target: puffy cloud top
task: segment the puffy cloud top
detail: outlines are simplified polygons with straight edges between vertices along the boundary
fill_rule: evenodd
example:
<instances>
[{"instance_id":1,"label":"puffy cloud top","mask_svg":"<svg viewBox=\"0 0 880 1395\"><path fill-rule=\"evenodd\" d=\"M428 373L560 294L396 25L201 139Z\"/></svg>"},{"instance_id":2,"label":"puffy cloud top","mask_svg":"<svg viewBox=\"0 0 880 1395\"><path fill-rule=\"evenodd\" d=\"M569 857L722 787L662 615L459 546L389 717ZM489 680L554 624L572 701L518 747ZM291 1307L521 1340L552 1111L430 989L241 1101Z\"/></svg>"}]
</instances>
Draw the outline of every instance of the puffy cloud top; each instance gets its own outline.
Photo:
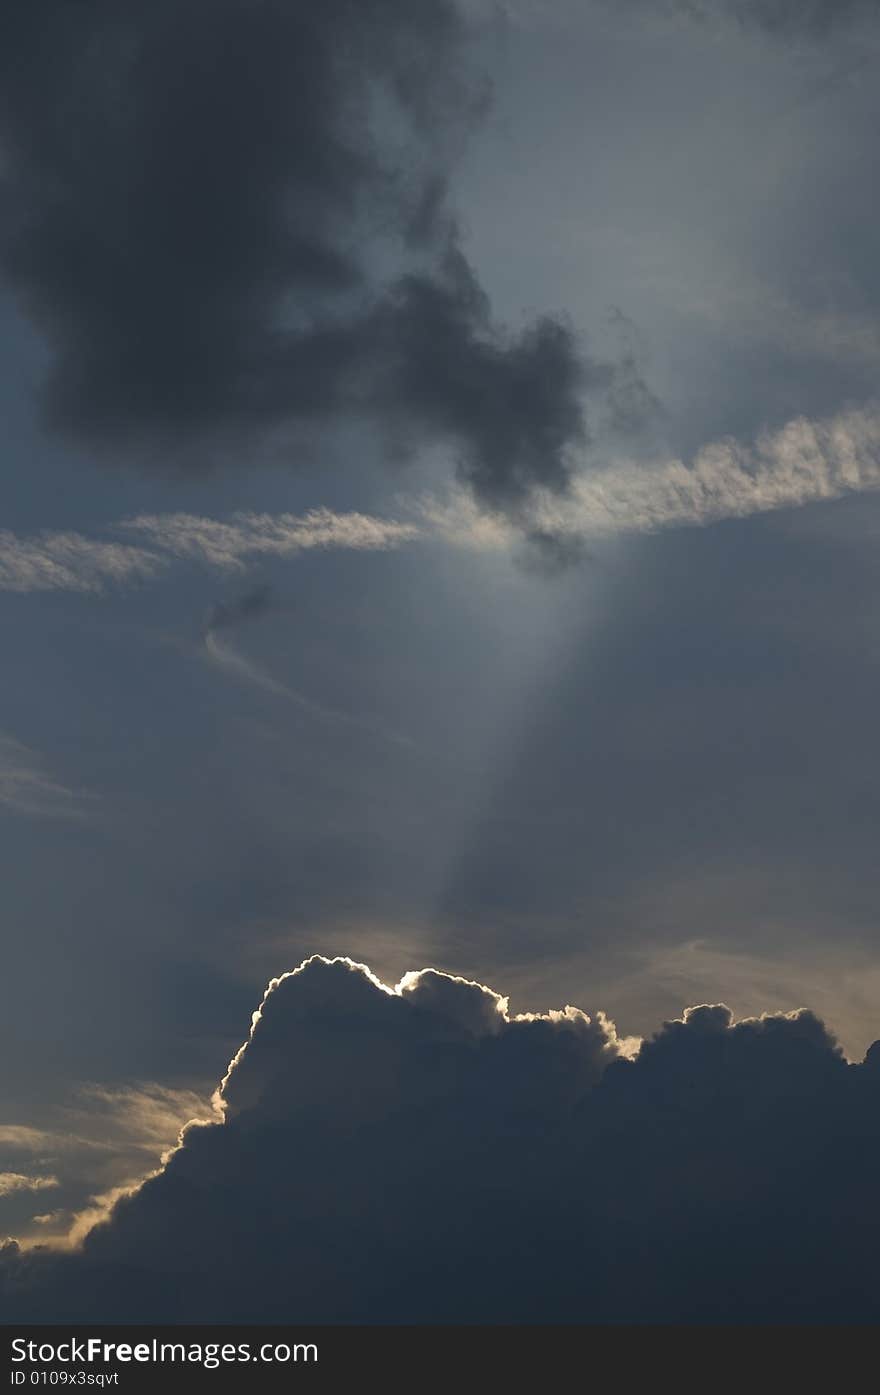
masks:
<instances>
[{"instance_id":1,"label":"puffy cloud top","mask_svg":"<svg viewBox=\"0 0 880 1395\"><path fill-rule=\"evenodd\" d=\"M736 1021L725 1005L697 1005L635 1050L624 1049L610 1021L572 1009L511 1017L505 999L484 986L432 970L408 975L392 990L351 960L314 958L272 982L219 1091L224 1121L189 1125L161 1171L124 1198L71 1255L3 1251L7 1309L16 1320L368 1321L874 1321L880 1313L880 1283L873 1258L880 1230L875 1180L880 1153L880 1076L873 1047L862 1065L850 1065L820 1020L807 1011Z\"/></svg>"}]
</instances>

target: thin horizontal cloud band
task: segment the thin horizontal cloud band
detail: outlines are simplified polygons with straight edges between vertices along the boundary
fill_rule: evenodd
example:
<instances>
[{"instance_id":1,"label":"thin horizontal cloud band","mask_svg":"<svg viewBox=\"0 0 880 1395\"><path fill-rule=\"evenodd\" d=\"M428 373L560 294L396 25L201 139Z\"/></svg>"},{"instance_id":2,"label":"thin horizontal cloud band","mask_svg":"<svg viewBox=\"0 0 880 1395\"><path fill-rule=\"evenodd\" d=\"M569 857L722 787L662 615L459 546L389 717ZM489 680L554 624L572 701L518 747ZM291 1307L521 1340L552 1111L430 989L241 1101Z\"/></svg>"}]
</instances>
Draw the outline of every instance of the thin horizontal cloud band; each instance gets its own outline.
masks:
<instances>
[{"instance_id":1,"label":"thin horizontal cloud band","mask_svg":"<svg viewBox=\"0 0 880 1395\"><path fill-rule=\"evenodd\" d=\"M657 532L670 527L696 526L819 502L880 489L880 407L872 404L817 423L801 416L749 446L730 438L705 445L689 464L677 459L647 465L623 461L576 475L568 493L537 493L523 524L540 535L568 539ZM225 520L185 513L142 515L121 521L115 531L138 536L148 545L110 541L70 532L45 532L29 538L0 530L0 590L20 592L59 590L99 592L109 585L152 579L174 561L196 561L216 568L241 570L255 557L284 557L315 549L387 550L418 540L439 539L450 545L481 549L505 548L521 535L506 518L482 511L466 491L453 491L446 496L401 497L399 502L409 521L317 508L302 514L237 513Z\"/></svg>"},{"instance_id":2,"label":"thin horizontal cloud band","mask_svg":"<svg viewBox=\"0 0 880 1395\"><path fill-rule=\"evenodd\" d=\"M537 496L527 523L540 535L565 539L592 538L622 534L647 534L674 527L697 526L835 499L880 488L880 407L874 404L817 422L799 416L777 432L764 434L751 446L729 437L703 446L690 464L678 459L644 464L623 461L574 476L570 494L561 497L544 492ZM508 545L516 536L508 521L481 514L471 499L462 493L446 501L426 499L419 505L427 525L450 541L485 547Z\"/></svg>"},{"instance_id":3,"label":"thin horizontal cloud band","mask_svg":"<svg viewBox=\"0 0 880 1395\"><path fill-rule=\"evenodd\" d=\"M289 556L304 550L338 548L381 551L418 537L421 530L415 525L353 513L336 514L326 509L313 509L303 515L241 513L224 520L183 513L145 515L121 521L114 529L144 536L152 546L104 541L83 534L46 532L25 538L0 530L0 590L23 592L58 590L98 592L110 585L148 579L165 570L173 560L194 560L222 569L243 569L246 559L258 556Z\"/></svg>"}]
</instances>

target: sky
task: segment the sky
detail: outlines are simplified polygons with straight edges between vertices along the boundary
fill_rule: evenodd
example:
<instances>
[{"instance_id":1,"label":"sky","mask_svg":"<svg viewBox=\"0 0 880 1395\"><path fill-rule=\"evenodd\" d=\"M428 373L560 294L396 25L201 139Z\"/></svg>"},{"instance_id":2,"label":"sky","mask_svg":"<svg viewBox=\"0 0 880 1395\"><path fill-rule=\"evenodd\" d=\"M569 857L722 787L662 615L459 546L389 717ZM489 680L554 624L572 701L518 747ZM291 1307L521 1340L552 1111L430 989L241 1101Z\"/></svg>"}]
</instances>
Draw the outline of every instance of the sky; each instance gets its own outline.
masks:
<instances>
[{"instance_id":1,"label":"sky","mask_svg":"<svg viewBox=\"0 0 880 1395\"><path fill-rule=\"evenodd\" d=\"M206 1292L168 1241L145 1257L145 1223L179 1229L177 1177L206 1179L191 1250L206 1253L236 1173L263 1176L265 1149L312 1136L301 1187L315 1189L335 1133L364 1128L340 1082L380 1077L369 1157L436 1176L457 1139L456 1187L568 1197L591 1138L643 1140L661 1178L684 1143L652 1101L688 1087L688 1052L735 1115L760 1071L770 1079L747 1124L772 1130L767 1156L790 1168L817 1109L870 1153L876 1061L860 1064L880 1031L876 604L880 571L880 278L874 245L880 13L873 1L693 0L689 3L448 0L269 0L105 0L14 4L0 22L0 397L4 505L0 528L0 900L5 958L0 1019L0 1233L17 1239L24 1316L66 1315L75 1288L104 1313L119 1264L151 1273L132 1298L164 1313L155 1275L177 1274L182 1314L237 1316L223 1279ZM419 1243L400 1230L394 1280L285 1279L307 1317L458 1321L480 1311L477 1280L453 1301L426 1280L410 1308L403 1273L454 1273L465 1261L422 1217ZM754 1232L779 1198L748 1152L725 1174L734 1135L711 1126L692 1167L706 1182L705 1211L731 1244L730 1186L757 1197ZM504 1153L533 1103L500 1117L513 1081L558 1080L569 1060L571 1090L551 1086L554 1148L525 1178ZM769 1278L746 1299L746 1253L730 1280L747 1317L874 1311L864 1289L819 1284L781 1309ZM281 982L263 1003L293 1014L277 1049L315 1064L289 1091L254 1039L215 1098L271 981ZM632 1286L615 1270L606 1292L560 1280L539 1320L614 1319ZM669 1291L645 1270L638 1311L663 1321L718 1315L696 1301L684 1267ZM598 1165L575 1202L576 1230L614 1248L594 1197L624 1195ZM431 1149L401 1152L397 1096L436 1100ZM627 1220L627 1245L666 1231L658 1189L641 1177L643 1211ZM500 1284L490 1318L528 1320L536 1294ZM334 1184L358 1198L364 1225L385 1224L368 1180L341 1171ZM275 1271L256 1286L252 1319L279 1317ZM685 1226L693 1265L716 1263L694 1213ZM203 1118L153 1182L136 1189L192 1118ZM818 1255L840 1219L829 1200L813 1243ZM470 1073L448 1063L465 1046L482 1063ZM819 1185L824 1158L810 1153L804 1186ZM242 1104L248 1070L263 1091ZM493 1214L479 1244L498 1248ZM480 1008L463 1026L458 998Z\"/></svg>"}]
</instances>

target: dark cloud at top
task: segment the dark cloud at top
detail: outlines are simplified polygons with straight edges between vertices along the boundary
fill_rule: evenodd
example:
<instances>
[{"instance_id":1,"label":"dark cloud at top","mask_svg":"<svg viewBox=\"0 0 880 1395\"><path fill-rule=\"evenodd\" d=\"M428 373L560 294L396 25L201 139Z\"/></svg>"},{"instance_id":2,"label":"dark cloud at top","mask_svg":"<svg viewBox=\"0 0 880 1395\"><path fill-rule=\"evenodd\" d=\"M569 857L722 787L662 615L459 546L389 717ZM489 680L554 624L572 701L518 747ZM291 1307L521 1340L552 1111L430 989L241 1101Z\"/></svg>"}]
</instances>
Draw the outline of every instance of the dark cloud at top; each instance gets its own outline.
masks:
<instances>
[{"instance_id":1,"label":"dark cloud at top","mask_svg":"<svg viewBox=\"0 0 880 1395\"><path fill-rule=\"evenodd\" d=\"M38 12L24 3L7 7L3 33L4 265L56 350L48 392L51 412L60 423L97 433L228 425L330 404L346 364L345 316L365 274L355 232L356 221L385 218L399 235L421 200L420 169L410 189L383 164L367 132L375 92L396 103L396 115L423 131L452 116L447 107L458 88L460 24L447 0L332 2L318 9L295 0L148 2L104 0L86 6L58 0Z\"/></svg>"},{"instance_id":2,"label":"dark cloud at top","mask_svg":"<svg viewBox=\"0 0 880 1395\"><path fill-rule=\"evenodd\" d=\"M224 1123L191 1125L163 1171L125 1199L72 1256L4 1253L6 1320L381 1321L752 1321L801 1322L876 1321L880 1308L877 1195L880 1083L874 1047L861 1065L848 1065L821 1022L809 1011L734 1022L726 1006L698 1006L664 1027L627 1060L609 1022L574 1011L511 1019L504 1001L484 987L432 971L407 977L393 994L349 962L314 959L271 985L252 1033L223 1083Z\"/></svg>"},{"instance_id":3,"label":"dark cloud at top","mask_svg":"<svg viewBox=\"0 0 880 1395\"><path fill-rule=\"evenodd\" d=\"M0 26L0 265L52 349L45 403L52 423L83 438L163 459L202 458L207 447L256 445L272 429L353 412L372 414L391 432L447 439L460 454L460 474L488 504L516 509L536 484L562 490L568 479L570 449L586 441L583 395L609 392L633 367L592 362L563 322L545 318L514 334L497 325L463 250L445 198L450 161L485 103L485 85L469 64L465 25L452 0L260 0L98 0L87 5L60 0L39 7L13 0Z\"/></svg>"}]
</instances>

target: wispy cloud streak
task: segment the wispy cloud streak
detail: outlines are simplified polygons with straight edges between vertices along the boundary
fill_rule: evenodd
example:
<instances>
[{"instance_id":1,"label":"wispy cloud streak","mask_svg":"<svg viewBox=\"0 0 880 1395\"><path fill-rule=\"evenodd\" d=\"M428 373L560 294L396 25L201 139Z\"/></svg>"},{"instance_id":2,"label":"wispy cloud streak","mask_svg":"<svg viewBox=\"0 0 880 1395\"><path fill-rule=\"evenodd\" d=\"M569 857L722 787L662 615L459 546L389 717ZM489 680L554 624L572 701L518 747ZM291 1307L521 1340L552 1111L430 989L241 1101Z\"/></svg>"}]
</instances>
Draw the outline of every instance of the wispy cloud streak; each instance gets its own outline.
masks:
<instances>
[{"instance_id":1,"label":"wispy cloud streak","mask_svg":"<svg viewBox=\"0 0 880 1395\"><path fill-rule=\"evenodd\" d=\"M730 438L705 445L689 464L677 459L649 464L621 462L576 476L568 498L540 495L528 522L536 534L565 539L652 533L674 527L697 526L820 502L880 489L880 409L872 407L842 413L823 423L797 417L778 432L764 434L751 446ZM518 535L505 518L485 516L464 494L453 494L444 499L425 497L413 505L428 529L449 542L479 549L510 546Z\"/></svg>"},{"instance_id":2,"label":"wispy cloud streak","mask_svg":"<svg viewBox=\"0 0 880 1395\"><path fill-rule=\"evenodd\" d=\"M353 512L341 514L323 508L310 510L305 515L237 513L228 522L192 514L144 515L124 521L123 527L143 534L154 545L178 557L202 561L217 567L241 569L248 558L272 556L287 557L308 550L341 548L367 551L386 550L415 539L421 530L415 525Z\"/></svg>"},{"instance_id":3,"label":"wispy cloud streak","mask_svg":"<svg viewBox=\"0 0 880 1395\"><path fill-rule=\"evenodd\" d=\"M0 1172L0 1198L19 1192L32 1192L53 1189L59 1187L58 1179L53 1176L38 1176L9 1172Z\"/></svg>"},{"instance_id":4,"label":"wispy cloud streak","mask_svg":"<svg viewBox=\"0 0 880 1395\"><path fill-rule=\"evenodd\" d=\"M355 512L338 514L324 508L311 510L302 515L241 513L224 520L184 513L141 516L121 521L113 530L140 533L149 546L95 538L76 532L44 532L30 537L0 529L0 590L23 593L55 590L99 593L109 586L153 578L165 571L174 560L200 562L214 568L243 570L249 560L260 557L288 557L307 550L352 549L362 551L385 551L417 538L421 530L415 523L375 517Z\"/></svg>"},{"instance_id":5,"label":"wispy cloud streak","mask_svg":"<svg viewBox=\"0 0 880 1395\"><path fill-rule=\"evenodd\" d=\"M150 578L165 565L164 559L142 547L91 538L75 532L46 532L30 537L21 537L7 530L0 530L0 591L25 592L61 590L85 592L101 591L107 583L119 583Z\"/></svg>"},{"instance_id":6,"label":"wispy cloud streak","mask_svg":"<svg viewBox=\"0 0 880 1395\"><path fill-rule=\"evenodd\" d=\"M442 540L448 544L486 550L512 547L524 534L565 541L623 534L651 533L672 527L699 526L880 489L880 405L872 403L820 422L798 416L779 431L765 433L750 445L729 437L705 445L689 463L678 458L650 463L617 460L601 468L583 468L573 476L567 493L539 489L514 524L509 515L481 508L469 490L454 490L444 496L401 497L398 501L404 519L312 508L304 514L236 513L226 520L186 513L143 515L121 521L114 530L139 534L144 544L134 545L57 531L24 538L0 530L0 590L21 592L55 590L100 592L110 585L157 577L175 561L199 563L218 570L244 571L253 560L291 557L313 550L387 551L415 541Z\"/></svg>"},{"instance_id":7,"label":"wispy cloud streak","mask_svg":"<svg viewBox=\"0 0 880 1395\"><path fill-rule=\"evenodd\" d=\"M42 757L12 737L0 733L0 810L22 815L56 818L82 818L85 814L84 801L91 797L84 792L69 788L55 780L46 771Z\"/></svg>"},{"instance_id":8,"label":"wispy cloud streak","mask_svg":"<svg viewBox=\"0 0 880 1395\"><path fill-rule=\"evenodd\" d=\"M312 718L332 726L343 726L365 731L397 745L412 746L412 739L361 716L343 712L312 701L300 692L280 682L260 666L237 650L227 641L221 641L214 629L207 629L204 638L204 651L209 660L232 675L272 695L288 701Z\"/></svg>"}]
</instances>

